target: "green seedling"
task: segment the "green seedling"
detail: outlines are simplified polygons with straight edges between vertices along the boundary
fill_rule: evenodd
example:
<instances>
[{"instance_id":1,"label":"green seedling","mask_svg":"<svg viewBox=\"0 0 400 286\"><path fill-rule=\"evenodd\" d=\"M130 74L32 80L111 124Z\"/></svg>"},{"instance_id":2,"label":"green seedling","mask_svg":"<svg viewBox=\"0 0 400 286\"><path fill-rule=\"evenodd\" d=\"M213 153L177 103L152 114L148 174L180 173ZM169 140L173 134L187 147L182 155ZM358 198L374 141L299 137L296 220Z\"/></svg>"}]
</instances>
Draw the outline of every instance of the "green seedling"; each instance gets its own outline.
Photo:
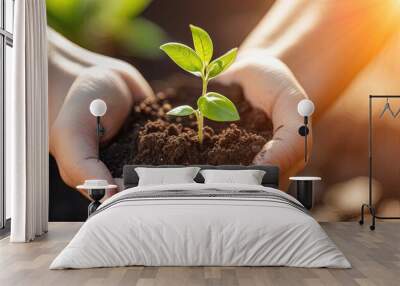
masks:
<instances>
[{"instance_id":1,"label":"green seedling","mask_svg":"<svg viewBox=\"0 0 400 286\"><path fill-rule=\"evenodd\" d=\"M180 43L166 43L160 47L176 64L184 70L189 72L196 76L200 77L202 81L202 93L197 102L197 110L188 105L179 106L172 109L166 114L176 116L187 116L194 114L197 120L198 134L198 139L201 144L203 140L203 133L204 117L219 122L236 121L240 119L238 112L234 104L227 97L215 92L207 92L208 82L226 70L235 60L237 53L237 48L232 49L223 55L211 61L213 54L213 43L208 33L202 29L190 24L194 46L194 50L188 46Z\"/></svg>"}]
</instances>

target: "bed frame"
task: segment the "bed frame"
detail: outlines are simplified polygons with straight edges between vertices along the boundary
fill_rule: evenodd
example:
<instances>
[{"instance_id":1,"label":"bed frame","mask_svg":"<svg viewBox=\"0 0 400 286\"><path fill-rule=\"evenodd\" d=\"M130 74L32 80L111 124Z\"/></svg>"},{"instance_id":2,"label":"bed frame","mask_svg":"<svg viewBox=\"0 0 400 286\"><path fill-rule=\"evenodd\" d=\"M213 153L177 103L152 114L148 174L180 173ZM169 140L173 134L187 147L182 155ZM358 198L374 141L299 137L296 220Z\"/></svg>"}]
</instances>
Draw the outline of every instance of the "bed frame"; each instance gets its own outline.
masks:
<instances>
[{"instance_id":1,"label":"bed frame","mask_svg":"<svg viewBox=\"0 0 400 286\"><path fill-rule=\"evenodd\" d=\"M189 165L192 166L199 167L202 169L208 169L231 170L260 170L267 171L263 178L262 183L263 186L279 189L279 169L277 166L257 165L248 166L234 165L221 165L217 166L209 165ZM162 165L158 166L144 165L125 165L123 169L123 177L124 189L135 187L138 185L139 178L135 170L136 167L171 168L182 167L186 167L183 165ZM199 183L203 183L204 179L200 173L195 177L195 181Z\"/></svg>"}]
</instances>

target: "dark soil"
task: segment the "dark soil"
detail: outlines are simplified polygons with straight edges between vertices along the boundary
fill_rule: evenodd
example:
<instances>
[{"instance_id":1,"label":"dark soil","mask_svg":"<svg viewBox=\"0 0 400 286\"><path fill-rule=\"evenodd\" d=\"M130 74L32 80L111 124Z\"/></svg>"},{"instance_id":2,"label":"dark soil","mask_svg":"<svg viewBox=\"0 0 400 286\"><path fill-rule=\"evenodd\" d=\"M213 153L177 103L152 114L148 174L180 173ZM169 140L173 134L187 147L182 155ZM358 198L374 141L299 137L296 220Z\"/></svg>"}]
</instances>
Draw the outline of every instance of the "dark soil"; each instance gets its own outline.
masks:
<instances>
[{"instance_id":1,"label":"dark soil","mask_svg":"<svg viewBox=\"0 0 400 286\"><path fill-rule=\"evenodd\" d=\"M241 120L234 123L223 123L215 122L205 119L204 138L203 144L199 144L197 137L197 130L194 116L184 117L173 117L165 115L173 107L185 104L195 107L197 99L201 93L200 80L180 76L171 79L167 82L154 82L153 87L156 92L156 97L147 99L134 107L129 117L113 142L101 149L101 159L108 167L114 177L121 177L123 166L127 164L150 164L154 165L169 164L210 164L214 165L229 164L249 165L265 143L272 137L272 123L261 110L253 108L244 98L241 87L237 85L225 86L215 83L210 83L208 90L218 92L226 96L235 103L240 115Z\"/></svg>"}]
</instances>

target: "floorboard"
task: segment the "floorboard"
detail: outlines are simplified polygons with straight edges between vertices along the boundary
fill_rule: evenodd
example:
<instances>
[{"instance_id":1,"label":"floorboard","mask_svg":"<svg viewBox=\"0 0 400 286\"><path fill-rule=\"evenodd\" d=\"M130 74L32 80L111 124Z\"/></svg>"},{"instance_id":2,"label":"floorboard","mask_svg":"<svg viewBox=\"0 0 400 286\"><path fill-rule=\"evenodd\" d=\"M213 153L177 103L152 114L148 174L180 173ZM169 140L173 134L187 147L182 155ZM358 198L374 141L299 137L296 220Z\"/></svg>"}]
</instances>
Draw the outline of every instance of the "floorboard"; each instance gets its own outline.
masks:
<instances>
[{"instance_id":1,"label":"floorboard","mask_svg":"<svg viewBox=\"0 0 400 286\"><path fill-rule=\"evenodd\" d=\"M0 285L5 286L27 285L31 286L42 285L70 286L75 285L125 285L148 286L178 286L182 285L205 286L225 285L230 286L300 285L309 286L327 285L396 286L400 285L400 222L379 222L375 231L370 231L367 226L360 226L355 222L345 222L341 223L322 223L321 225L350 261L354 268L348 270L336 269L314 269L279 267L137 267L109 268L78 270L48 270L49 265L58 253L64 248L80 227L82 223L50 223L48 233L31 243L10 244L8 238L0 239Z\"/></svg>"}]
</instances>

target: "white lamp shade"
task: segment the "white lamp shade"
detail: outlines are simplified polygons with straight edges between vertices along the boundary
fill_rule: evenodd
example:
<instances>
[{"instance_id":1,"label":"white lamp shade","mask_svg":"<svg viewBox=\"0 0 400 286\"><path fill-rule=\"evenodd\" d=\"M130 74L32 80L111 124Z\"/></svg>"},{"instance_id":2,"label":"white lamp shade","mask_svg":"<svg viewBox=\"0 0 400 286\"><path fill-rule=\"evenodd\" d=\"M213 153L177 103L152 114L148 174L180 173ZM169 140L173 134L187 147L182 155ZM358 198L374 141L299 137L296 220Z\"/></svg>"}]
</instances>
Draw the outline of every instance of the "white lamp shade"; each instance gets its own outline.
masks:
<instances>
[{"instance_id":1,"label":"white lamp shade","mask_svg":"<svg viewBox=\"0 0 400 286\"><path fill-rule=\"evenodd\" d=\"M304 99L299 102L297 107L298 111L299 114L304 117L307 117L312 115L315 109L314 103L310 100L308 99Z\"/></svg>"},{"instance_id":2,"label":"white lamp shade","mask_svg":"<svg viewBox=\"0 0 400 286\"><path fill-rule=\"evenodd\" d=\"M106 113L107 109L107 105L106 104L103 100L99 99L96 99L92 101L90 105L90 111L92 115L97 117L98 116L102 116Z\"/></svg>"}]
</instances>

